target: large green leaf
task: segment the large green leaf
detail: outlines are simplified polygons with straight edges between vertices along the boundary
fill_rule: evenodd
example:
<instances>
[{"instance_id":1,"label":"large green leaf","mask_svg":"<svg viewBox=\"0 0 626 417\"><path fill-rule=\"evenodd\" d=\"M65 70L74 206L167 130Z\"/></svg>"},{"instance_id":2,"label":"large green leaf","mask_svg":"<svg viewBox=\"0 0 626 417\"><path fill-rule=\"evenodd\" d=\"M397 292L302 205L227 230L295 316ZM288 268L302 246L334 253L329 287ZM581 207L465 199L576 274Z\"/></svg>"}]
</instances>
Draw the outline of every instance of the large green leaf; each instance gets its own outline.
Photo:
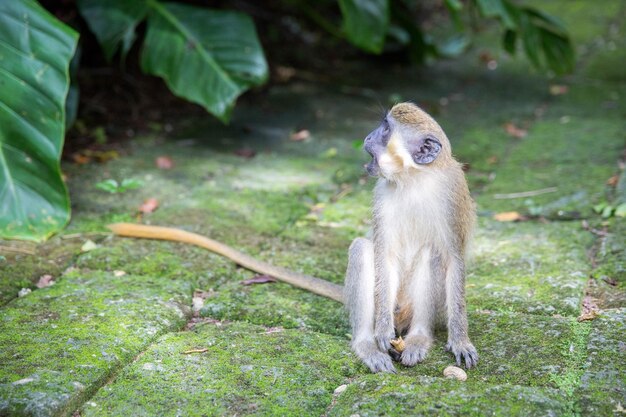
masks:
<instances>
[{"instance_id":1,"label":"large green leaf","mask_svg":"<svg viewBox=\"0 0 626 417\"><path fill-rule=\"evenodd\" d=\"M59 162L63 142L65 115L64 105L69 84L68 67L76 46L77 34L52 16L33 0L0 1L0 237L34 240L44 239L65 225L69 218L69 203L67 191L61 177Z\"/></svg>"},{"instance_id":2,"label":"large green leaf","mask_svg":"<svg viewBox=\"0 0 626 417\"><path fill-rule=\"evenodd\" d=\"M128 52L135 38L135 27L145 18L147 11L147 5L145 0L78 0L78 6L81 14L98 40L104 51L106 59L110 61L117 51L121 44L121 52L123 56Z\"/></svg>"},{"instance_id":3,"label":"large green leaf","mask_svg":"<svg viewBox=\"0 0 626 417\"><path fill-rule=\"evenodd\" d=\"M160 3L154 0L147 0L151 8L148 20L148 28L142 52L141 63L144 71L164 78L170 89L176 94L188 100L199 104L223 121L228 121L231 111L238 96L251 86L260 85L267 79L268 71L267 64L252 20L246 15L238 12L213 10L173 3Z\"/></svg>"},{"instance_id":4,"label":"large green leaf","mask_svg":"<svg viewBox=\"0 0 626 417\"><path fill-rule=\"evenodd\" d=\"M389 0L339 0L339 4L344 20L344 27L348 40L358 47L369 52L378 53L382 51L389 23Z\"/></svg>"}]
</instances>

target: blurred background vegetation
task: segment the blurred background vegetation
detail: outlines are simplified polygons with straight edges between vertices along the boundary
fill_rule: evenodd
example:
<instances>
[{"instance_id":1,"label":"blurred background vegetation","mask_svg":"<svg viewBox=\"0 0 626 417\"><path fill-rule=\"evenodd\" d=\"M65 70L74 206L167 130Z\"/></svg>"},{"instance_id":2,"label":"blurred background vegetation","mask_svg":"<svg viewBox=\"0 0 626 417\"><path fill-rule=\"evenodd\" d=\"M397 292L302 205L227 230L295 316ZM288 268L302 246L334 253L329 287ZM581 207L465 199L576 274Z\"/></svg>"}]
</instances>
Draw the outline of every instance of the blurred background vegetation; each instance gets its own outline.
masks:
<instances>
[{"instance_id":1,"label":"blurred background vegetation","mask_svg":"<svg viewBox=\"0 0 626 417\"><path fill-rule=\"evenodd\" d=\"M66 130L70 129L64 155L88 142L103 143L115 129L141 128L157 121L166 107L185 112L206 111L227 124L238 97L252 88L258 91L297 76L320 81L356 61L368 61L373 65L426 65L434 60L454 58L467 50L486 27L498 26L501 49L511 55L524 55L534 68L552 77L570 73L575 65L574 48L565 27L556 17L516 0L325 0L311 3L303 0L242 1L81 0L23 0L0 3L0 103L0 237L42 241L63 227L69 219L70 203L60 168ZM133 184L102 184L102 188L114 191ZM175 104L181 99L200 105L191 107ZM483 56L486 65L497 65L490 55ZM106 159L106 152L96 156ZM86 126L107 126L92 129Z\"/></svg>"}]
</instances>

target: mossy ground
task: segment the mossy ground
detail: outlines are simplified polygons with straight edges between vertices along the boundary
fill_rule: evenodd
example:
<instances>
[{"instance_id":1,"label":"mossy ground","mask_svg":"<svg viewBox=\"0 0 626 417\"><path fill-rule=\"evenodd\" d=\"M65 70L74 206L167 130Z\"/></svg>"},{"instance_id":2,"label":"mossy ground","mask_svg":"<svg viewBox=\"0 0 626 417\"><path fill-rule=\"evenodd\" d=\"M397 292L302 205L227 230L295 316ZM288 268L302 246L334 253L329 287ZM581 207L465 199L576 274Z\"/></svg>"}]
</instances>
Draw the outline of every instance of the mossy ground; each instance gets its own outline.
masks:
<instances>
[{"instance_id":1,"label":"mossy ground","mask_svg":"<svg viewBox=\"0 0 626 417\"><path fill-rule=\"evenodd\" d=\"M623 119L626 112L624 68L624 5L616 0L597 5L581 1L540 2L541 8L555 8L571 29L580 51L579 70L568 78L550 79L532 72L525 61L496 53L493 33L486 31L468 57L419 70L373 68L342 84L350 85L348 96L338 86L299 82L276 87L253 103L241 102L229 127L209 119L176 121L177 133L167 136L157 131L126 143L119 158L102 165L64 165L73 203L73 221L62 234L41 245L2 241L0 266L0 415L254 415L538 415L617 415L626 404L624 328L626 300L626 228L623 218L603 219L592 211L593 204L623 199L606 181L619 172L618 161L624 149ZM349 350L349 328L342 305L280 283L244 286L240 282L255 275L201 249L176 243L116 238L107 233L106 223L138 220L137 207L147 198L159 199L158 211L142 216L145 223L174 226L213 237L261 259L341 284L350 241L368 231L372 182L362 175L365 155L352 145L375 126L377 104L358 88L374 91L380 104L412 98L433 114L448 133L457 157L468 165L467 176L480 213L467 284L471 336L482 358L465 383L442 379L442 369L453 361L444 351L445 333L439 333L427 361L411 369L398 366L396 375L371 375ZM143 180L142 188L119 194L105 194L93 185L107 178ZM599 319L578 323L583 296L591 296L602 311ZM494 220L492 214L515 210L530 220L507 224ZM204 306L191 321L191 296L196 289L205 291ZM499 67L488 71L477 57L484 50L494 53ZM510 137L503 126L510 122L528 131L526 138ZM304 143L289 140L290 133L305 126L312 134ZM163 154L175 162L171 170L158 170L153 160ZM55 285L36 290L35 283L44 273L55 277ZM257 155L249 159L234 155L241 148L253 148ZM550 95L552 84L567 85L567 94ZM542 189L550 191L522 198L508 195ZM20 288L32 288L33 293L17 298ZM88 239L97 245L89 251L81 250ZM207 352L182 354L195 347ZM347 390L333 393L343 383Z\"/></svg>"}]
</instances>

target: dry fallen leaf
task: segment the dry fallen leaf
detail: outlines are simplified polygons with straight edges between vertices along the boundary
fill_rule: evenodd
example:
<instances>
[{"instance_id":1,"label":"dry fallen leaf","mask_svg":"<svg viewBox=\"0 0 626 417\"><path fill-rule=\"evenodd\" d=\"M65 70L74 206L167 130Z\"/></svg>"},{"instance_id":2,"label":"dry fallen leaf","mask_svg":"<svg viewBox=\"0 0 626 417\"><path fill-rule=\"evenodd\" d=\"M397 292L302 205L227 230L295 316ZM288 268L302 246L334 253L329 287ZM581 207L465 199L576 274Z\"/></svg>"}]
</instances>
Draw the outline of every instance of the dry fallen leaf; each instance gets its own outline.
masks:
<instances>
[{"instance_id":1,"label":"dry fallen leaf","mask_svg":"<svg viewBox=\"0 0 626 417\"><path fill-rule=\"evenodd\" d=\"M506 133L510 136L520 139L526 137L528 132L524 129L517 126L513 123L511 122L507 122L504 126Z\"/></svg>"},{"instance_id":2,"label":"dry fallen leaf","mask_svg":"<svg viewBox=\"0 0 626 417\"><path fill-rule=\"evenodd\" d=\"M159 204L158 200L154 198L150 198L146 200L145 200L143 204L139 207L139 211L142 213L151 213L155 211L158 208Z\"/></svg>"},{"instance_id":3,"label":"dry fallen leaf","mask_svg":"<svg viewBox=\"0 0 626 417\"><path fill-rule=\"evenodd\" d=\"M155 163L157 167L157 168L167 170L171 169L175 166L171 158L167 156L160 156L156 158Z\"/></svg>"},{"instance_id":4,"label":"dry fallen leaf","mask_svg":"<svg viewBox=\"0 0 626 417\"><path fill-rule=\"evenodd\" d=\"M510 222L517 221L525 219L524 218L521 214L515 211L512 211L508 212L504 212L498 213L493 216L494 219L501 222Z\"/></svg>"},{"instance_id":5,"label":"dry fallen leaf","mask_svg":"<svg viewBox=\"0 0 626 417\"><path fill-rule=\"evenodd\" d=\"M550 94L555 96L560 95L566 94L568 92L569 88L568 86L564 85L552 84L554 85L550 85L549 90Z\"/></svg>"},{"instance_id":6,"label":"dry fallen leaf","mask_svg":"<svg viewBox=\"0 0 626 417\"><path fill-rule=\"evenodd\" d=\"M290 135L290 140L295 141L303 141L309 138L310 136L310 131L305 129L298 130L300 131L295 132Z\"/></svg>"},{"instance_id":7,"label":"dry fallen leaf","mask_svg":"<svg viewBox=\"0 0 626 417\"><path fill-rule=\"evenodd\" d=\"M91 240L88 240L82 245L81 250L83 252L87 252L98 248L98 245Z\"/></svg>"},{"instance_id":8,"label":"dry fallen leaf","mask_svg":"<svg viewBox=\"0 0 626 417\"><path fill-rule=\"evenodd\" d=\"M241 284L244 285L260 284L267 283L276 282L276 279L268 275L257 275L252 278L245 280L241 281Z\"/></svg>"},{"instance_id":9,"label":"dry fallen leaf","mask_svg":"<svg viewBox=\"0 0 626 417\"><path fill-rule=\"evenodd\" d=\"M595 301L592 297L587 295L583 298L582 305L582 310L580 316L576 319L580 322L589 320L593 320L599 316L600 311Z\"/></svg>"},{"instance_id":10,"label":"dry fallen leaf","mask_svg":"<svg viewBox=\"0 0 626 417\"><path fill-rule=\"evenodd\" d=\"M121 277L127 274L126 273L126 272L122 270L114 270L113 272L115 277Z\"/></svg>"},{"instance_id":11,"label":"dry fallen leaf","mask_svg":"<svg viewBox=\"0 0 626 417\"><path fill-rule=\"evenodd\" d=\"M590 310L592 311L586 312L581 314L577 319L578 322L587 321L593 320L599 316L599 315L598 311L594 310Z\"/></svg>"},{"instance_id":12,"label":"dry fallen leaf","mask_svg":"<svg viewBox=\"0 0 626 417\"><path fill-rule=\"evenodd\" d=\"M241 148L234 151L234 154L241 157L248 159L252 158L256 155L256 151L250 148Z\"/></svg>"},{"instance_id":13,"label":"dry fallen leaf","mask_svg":"<svg viewBox=\"0 0 626 417\"><path fill-rule=\"evenodd\" d=\"M606 185L608 185L612 187L615 187L617 184L619 180L619 176L617 175L613 175L613 176L609 178L606 182Z\"/></svg>"},{"instance_id":14,"label":"dry fallen leaf","mask_svg":"<svg viewBox=\"0 0 626 417\"><path fill-rule=\"evenodd\" d=\"M52 275L46 274L41 276L36 284L37 288L44 288L54 284L55 282Z\"/></svg>"},{"instance_id":15,"label":"dry fallen leaf","mask_svg":"<svg viewBox=\"0 0 626 417\"><path fill-rule=\"evenodd\" d=\"M286 82L293 78L296 74L296 72L295 68L291 67L282 66L278 66L276 67L275 68L275 72L277 80L277 81L282 82Z\"/></svg>"},{"instance_id":16,"label":"dry fallen leaf","mask_svg":"<svg viewBox=\"0 0 626 417\"><path fill-rule=\"evenodd\" d=\"M80 153L73 153L71 156L74 163L79 165L83 165L88 163L91 162L91 157L84 155Z\"/></svg>"}]
</instances>

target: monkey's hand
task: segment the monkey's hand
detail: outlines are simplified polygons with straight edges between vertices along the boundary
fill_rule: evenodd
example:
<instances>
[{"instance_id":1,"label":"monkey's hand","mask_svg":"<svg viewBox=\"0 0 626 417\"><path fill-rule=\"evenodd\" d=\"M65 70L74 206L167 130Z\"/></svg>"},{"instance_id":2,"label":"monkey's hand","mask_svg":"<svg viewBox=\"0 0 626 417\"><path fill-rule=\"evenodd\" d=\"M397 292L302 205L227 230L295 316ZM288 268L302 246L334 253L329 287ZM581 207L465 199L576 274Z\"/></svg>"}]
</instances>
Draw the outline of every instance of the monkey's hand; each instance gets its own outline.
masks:
<instances>
[{"instance_id":1,"label":"monkey's hand","mask_svg":"<svg viewBox=\"0 0 626 417\"><path fill-rule=\"evenodd\" d=\"M477 365L479 358L478 354L476 349L469 339L458 342L449 341L446 345L446 351L452 352L455 357L456 363L457 366L461 366L463 360L465 363L465 365L468 369Z\"/></svg>"},{"instance_id":2,"label":"monkey's hand","mask_svg":"<svg viewBox=\"0 0 626 417\"><path fill-rule=\"evenodd\" d=\"M377 322L375 326L374 336L379 350L382 352L387 353L392 347L391 340L395 339L395 332L391 324L381 323Z\"/></svg>"}]
</instances>

